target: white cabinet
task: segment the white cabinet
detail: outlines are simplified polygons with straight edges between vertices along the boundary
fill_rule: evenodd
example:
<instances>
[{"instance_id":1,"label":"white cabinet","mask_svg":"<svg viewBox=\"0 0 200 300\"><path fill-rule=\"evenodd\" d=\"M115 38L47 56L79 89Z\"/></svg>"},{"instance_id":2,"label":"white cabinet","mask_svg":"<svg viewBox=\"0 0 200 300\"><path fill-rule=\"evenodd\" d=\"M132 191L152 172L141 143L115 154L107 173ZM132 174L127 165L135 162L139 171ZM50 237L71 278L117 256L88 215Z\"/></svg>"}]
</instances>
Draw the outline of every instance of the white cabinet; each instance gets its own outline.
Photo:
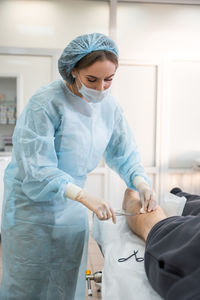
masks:
<instances>
[{"instance_id":1,"label":"white cabinet","mask_svg":"<svg viewBox=\"0 0 200 300\"><path fill-rule=\"evenodd\" d=\"M0 74L0 151L11 151L12 149L12 137L14 128L16 123L17 113L17 76L13 74L12 75L6 74Z\"/></svg>"},{"instance_id":2,"label":"white cabinet","mask_svg":"<svg viewBox=\"0 0 200 300\"><path fill-rule=\"evenodd\" d=\"M4 173L4 172L7 166L11 159L11 156L0 156L0 223L1 225L1 221L2 207L3 201L4 185L3 181Z\"/></svg>"}]
</instances>

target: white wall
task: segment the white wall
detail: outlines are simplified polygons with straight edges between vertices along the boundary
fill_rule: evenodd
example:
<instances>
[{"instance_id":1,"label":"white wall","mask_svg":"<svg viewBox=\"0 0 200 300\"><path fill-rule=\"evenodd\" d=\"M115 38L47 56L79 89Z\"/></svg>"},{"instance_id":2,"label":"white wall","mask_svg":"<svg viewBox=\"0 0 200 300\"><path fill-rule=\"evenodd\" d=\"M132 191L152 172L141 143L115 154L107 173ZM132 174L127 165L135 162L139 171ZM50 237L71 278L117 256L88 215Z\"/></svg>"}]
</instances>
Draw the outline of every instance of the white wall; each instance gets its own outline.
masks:
<instances>
[{"instance_id":1,"label":"white wall","mask_svg":"<svg viewBox=\"0 0 200 300\"><path fill-rule=\"evenodd\" d=\"M49 48L59 48L63 49L75 36L82 34L94 32L101 32L105 34L108 34L109 3L102 1L58 0L40 1L35 0L31 1L11 0L0 0L0 42L1 46L18 47Z\"/></svg>"},{"instance_id":2,"label":"white wall","mask_svg":"<svg viewBox=\"0 0 200 300\"><path fill-rule=\"evenodd\" d=\"M199 136L200 132L200 118L199 114L200 110L200 60L198 61L187 60L183 61L179 61L172 62L171 75L171 93L170 97L171 101L170 128L170 139L172 147L171 146L170 153L169 166L173 168L191 167L193 162L192 158L196 158L200 157L200 140Z\"/></svg>"},{"instance_id":3,"label":"white wall","mask_svg":"<svg viewBox=\"0 0 200 300\"><path fill-rule=\"evenodd\" d=\"M118 3L117 26L117 35L118 43L120 46L120 53L121 57L126 58L138 57L142 58L147 57L162 58L171 55L181 57L181 56L190 55L190 56L199 55L200 43L200 5L180 5L158 4Z\"/></svg>"}]
</instances>

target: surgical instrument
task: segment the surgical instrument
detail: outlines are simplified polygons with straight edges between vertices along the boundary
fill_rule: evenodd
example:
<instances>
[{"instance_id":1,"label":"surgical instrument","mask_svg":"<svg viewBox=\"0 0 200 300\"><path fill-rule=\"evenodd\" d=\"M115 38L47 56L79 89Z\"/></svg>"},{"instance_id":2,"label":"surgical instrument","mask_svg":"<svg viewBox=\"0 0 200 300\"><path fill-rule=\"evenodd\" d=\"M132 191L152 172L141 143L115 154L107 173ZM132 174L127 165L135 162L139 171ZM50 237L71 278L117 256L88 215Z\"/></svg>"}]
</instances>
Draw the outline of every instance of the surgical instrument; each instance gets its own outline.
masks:
<instances>
[{"instance_id":1,"label":"surgical instrument","mask_svg":"<svg viewBox=\"0 0 200 300\"><path fill-rule=\"evenodd\" d=\"M116 210L114 211L116 216L136 216L139 214L135 213L129 213L123 210Z\"/></svg>"}]
</instances>

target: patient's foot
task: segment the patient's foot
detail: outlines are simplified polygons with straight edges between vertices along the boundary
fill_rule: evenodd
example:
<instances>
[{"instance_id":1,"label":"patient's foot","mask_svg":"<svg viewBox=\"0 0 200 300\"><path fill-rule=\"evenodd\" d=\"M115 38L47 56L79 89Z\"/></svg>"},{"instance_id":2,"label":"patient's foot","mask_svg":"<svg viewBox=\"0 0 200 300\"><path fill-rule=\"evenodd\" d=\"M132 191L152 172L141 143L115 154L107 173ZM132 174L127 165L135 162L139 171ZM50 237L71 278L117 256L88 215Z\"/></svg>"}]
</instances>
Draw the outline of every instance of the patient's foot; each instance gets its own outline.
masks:
<instances>
[{"instance_id":1,"label":"patient's foot","mask_svg":"<svg viewBox=\"0 0 200 300\"><path fill-rule=\"evenodd\" d=\"M153 226L161 220L166 218L166 216L160 206L158 205L154 211L148 212L144 214L140 214L141 203L139 198L139 194L133 190L127 189L125 192L122 208L127 212L131 213L135 213L138 215L134 216L127 216L126 219L129 226L133 232L134 232L143 239L146 240L148 234Z\"/></svg>"}]
</instances>

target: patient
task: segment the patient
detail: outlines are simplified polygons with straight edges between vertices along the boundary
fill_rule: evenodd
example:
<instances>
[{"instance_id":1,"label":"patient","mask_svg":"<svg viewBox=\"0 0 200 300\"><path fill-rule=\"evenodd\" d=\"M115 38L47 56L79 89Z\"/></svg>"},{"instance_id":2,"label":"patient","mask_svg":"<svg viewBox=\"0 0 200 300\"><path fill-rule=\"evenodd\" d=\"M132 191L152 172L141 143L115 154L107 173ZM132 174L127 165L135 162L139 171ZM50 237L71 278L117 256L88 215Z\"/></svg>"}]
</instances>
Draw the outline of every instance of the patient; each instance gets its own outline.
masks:
<instances>
[{"instance_id":1,"label":"patient","mask_svg":"<svg viewBox=\"0 0 200 300\"><path fill-rule=\"evenodd\" d=\"M160 206L158 205L155 211L144 214L139 213L141 206L138 193L129 189L126 190L123 203L123 209L128 212L137 213L137 216L130 216L126 217L129 228L146 242L145 255L145 271L151 285L164 299L171 300L196 300L200 299L200 212L200 196L192 195L182 192L180 189L176 188L170 192L179 196L185 196L187 200L183 212L182 216L167 217Z\"/></svg>"}]
</instances>

